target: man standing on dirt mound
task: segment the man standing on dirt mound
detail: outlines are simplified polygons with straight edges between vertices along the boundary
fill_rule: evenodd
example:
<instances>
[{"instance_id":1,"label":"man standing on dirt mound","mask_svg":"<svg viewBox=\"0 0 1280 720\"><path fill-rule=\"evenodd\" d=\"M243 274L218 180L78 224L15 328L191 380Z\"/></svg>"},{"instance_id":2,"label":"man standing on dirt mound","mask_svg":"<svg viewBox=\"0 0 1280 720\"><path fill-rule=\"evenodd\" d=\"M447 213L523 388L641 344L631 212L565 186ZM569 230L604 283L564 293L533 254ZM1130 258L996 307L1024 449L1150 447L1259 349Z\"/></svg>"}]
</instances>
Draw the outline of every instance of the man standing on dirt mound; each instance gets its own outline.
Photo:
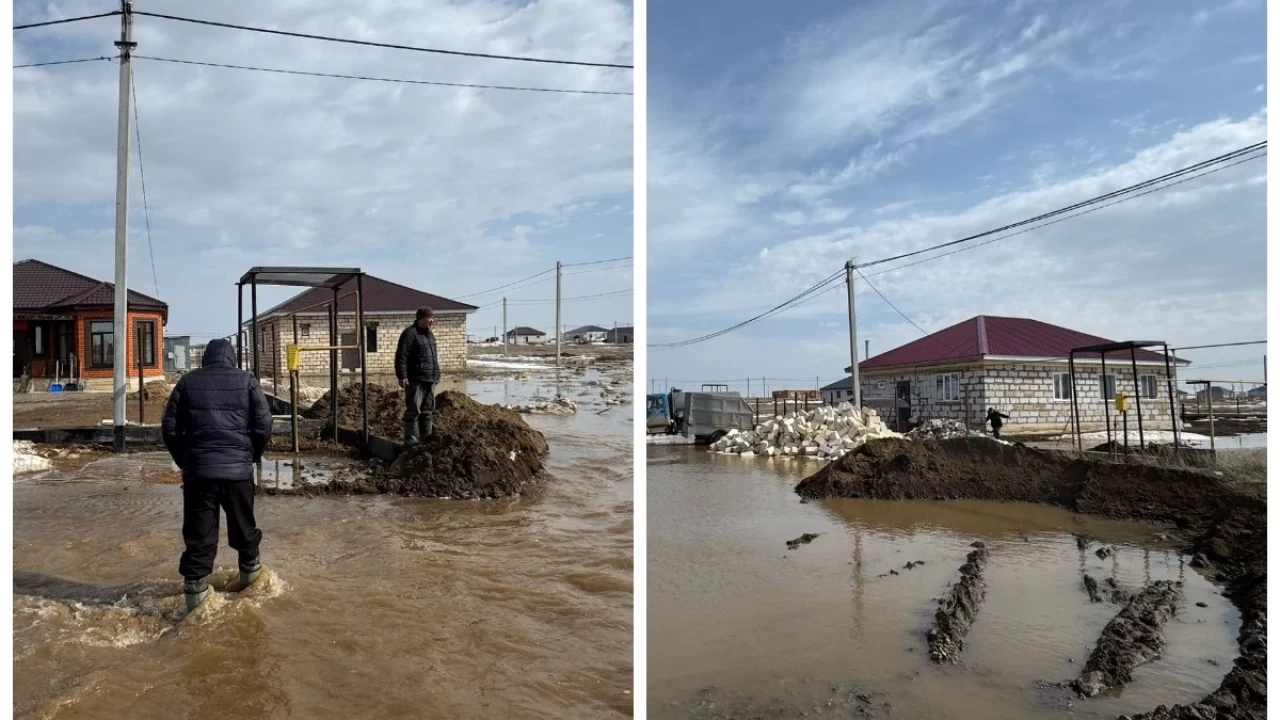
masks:
<instances>
[{"instance_id":1,"label":"man standing on dirt mound","mask_svg":"<svg viewBox=\"0 0 1280 720\"><path fill-rule=\"evenodd\" d=\"M254 466L261 460L270 438L272 421L269 405L256 377L236 367L235 353L229 340L217 339L208 343L201 368L184 376L176 385L168 401L162 426L164 443L182 473L184 510L182 533L186 547L179 564L188 613L200 605L211 594L207 578L212 572L218 544L219 508L226 512L229 544L239 553L239 581L227 589L237 592L250 586L262 572L259 548L262 535L254 518Z\"/></svg>"},{"instance_id":2,"label":"man standing on dirt mound","mask_svg":"<svg viewBox=\"0 0 1280 720\"><path fill-rule=\"evenodd\" d=\"M990 423L992 428L992 434L994 438L999 439L1002 426L1004 420L1010 419L1010 416L998 412L994 407L990 407L985 420Z\"/></svg>"},{"instance_id":3,"label":"man standing on dirt mound","mask_svg":"<svg viewBox=\"0 0 1280 720\"><path fill-rule=\"evenodd\" d=\"M404 447L414 447L431 435L435 404L434 389L440 378L436 338L431 329L434 323L434 310L428 307L420 307L416 312L415 322L403 331L399 339L395 359L395 371L400 387L405 390L404 437Z\"/></svg>"}]
</instances>

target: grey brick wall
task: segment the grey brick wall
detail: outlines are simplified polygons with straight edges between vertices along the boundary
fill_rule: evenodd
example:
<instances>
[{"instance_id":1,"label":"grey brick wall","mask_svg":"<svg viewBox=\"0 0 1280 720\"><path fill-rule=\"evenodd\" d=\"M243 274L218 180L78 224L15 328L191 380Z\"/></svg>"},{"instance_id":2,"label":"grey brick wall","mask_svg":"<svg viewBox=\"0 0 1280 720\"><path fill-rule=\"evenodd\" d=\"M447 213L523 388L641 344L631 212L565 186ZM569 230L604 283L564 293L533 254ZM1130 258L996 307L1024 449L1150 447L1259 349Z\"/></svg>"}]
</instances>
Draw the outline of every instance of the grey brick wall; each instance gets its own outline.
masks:
<instances>
[{"instance_id":1,"label":"grey brick wall","mask_svg":"<svg viewBox=\"0 0 1280 720\"><path fill-rule=\"evenodd\" d=\"M993 363L936 372L864 375L860 380L865 404L877 408L886 417L893 413L896 382L911 381L911 415L914 422L937 418L967 421L974 429L982 425L988 406L1012 417L1005 425L1006 432L1065 432L1071 422L1072 402L1055 399L1055 374L1067 374L1066 364L1020 365ZM1111 400L1103 402L1099 365L1076 366L1076 395L1082 430L1104 428L1108 411L1114 424L1122 421ZM1139 365L1138 374L1155 376L1156 398L1142 397L1142 418L1146 428L1170 428L1171 417L1165 368ZM1138 391L1130 368L1122 366L1113 370L1109 363L1107 375L1114 375L1118 393L1126 393L1130 399L1129 421L1132 430L1136 430ZM943 398L938 390L938 376L958 374L958 399Z\"/></svg>"},{"instance_id":2,"label":"grey brick wall","mask_svg":"<svg viewBox=\"0 0 1280 720\"><path fill-rule=\"evenodd\" d=\"M394 374L394 357L400 333L414 321L413 313L403 315L379 315L366 317L366 325L376 327L376 347L372 343L367 354L370 374ZM438 313L433 331L436 336L442 371L447 373L464 370L466 366L466 315L461 313ZM259 331L260 375L271 378L277 371L283 378L287 373L287 346L293 339L292 324L270 320L260 324ZM326 317L306 318L299 317L300 343L303 347L328 345L328 323ZM329 371L329 351L303 351L302 358L302 375L327 375ZM341 335L354 333L355 319L353 314L339 316L340 345L342 340ZM309 335L303 333L309 324Z\"/></svg>"}]
</instances>

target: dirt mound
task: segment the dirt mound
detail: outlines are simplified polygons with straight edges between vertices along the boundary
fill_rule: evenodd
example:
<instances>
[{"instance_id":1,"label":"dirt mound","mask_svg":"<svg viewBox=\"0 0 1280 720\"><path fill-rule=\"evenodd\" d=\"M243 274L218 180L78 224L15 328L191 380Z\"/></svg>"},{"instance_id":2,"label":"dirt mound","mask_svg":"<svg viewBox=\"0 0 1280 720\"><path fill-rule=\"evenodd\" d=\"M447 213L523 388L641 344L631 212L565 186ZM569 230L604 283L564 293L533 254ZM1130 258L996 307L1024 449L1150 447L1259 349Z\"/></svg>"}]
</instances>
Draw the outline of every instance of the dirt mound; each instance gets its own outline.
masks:
<instances>
[{"instance_id":1,"label":"dirt mound","mask_svg":"<svg viewBox=\"0 0 1280 720\"><path fill-rule=\"evenodd\" d=\"M1160 656L1167 644L1163 627L1173 615L1182 596L1181 584L1168 581L1157 581L1132 598L1124 608L1105 627L1095 648L1088 659L1081 675L1073 684L1073 688L1084 697L1093 697L1107 690L1121 687L1132 680L1132 673L1135 668Z\"/></svg>"},{"instance_id":2,"label":"dirt mound","mask_svg":"<svg viewBox=\"0 0 1280 720\"><path fill-rule=\"evenodd\" d=\"M369 429L372 434L389 439L399 439L403 433L404 396L399 388L370 384L368 390ZM359 430L362 422L361 383L355 383L339 388L339 413L338 424L342 427ZM308 419L331 420L331 391L326 393L302 414Z\"/></svg>"},{"instance_id":3,"label":"dirt mound","mask_svg":"<svg viewBox=\"0 0 1280 720\"><path fill-rule=\"evenodd\" d=\"M1155 709L1131 720L1181 720L1185 718L1263 718L1266 710L1266 491L1264 483L1233 483L1208 471L1112 462L1103 457L1083 459L1056 452L967 438L914 442L891 439L874 440L797 484L796 492L807 498L845 497L891 499L977 499L1047 503L1078 512L1174 524L1196 566L1211 569L1226 586L1227 594L1242 611L1243 623L1238 640L1241 654L1219 688L1196 704Z\"/></svg>"},{"instance_id":4,"label":"dirt mound","mask_svg":"<svg viewBox=\"0 0 1280 720\"><path fill-rule=\"evenodd\" d=\"M988 551L983 543L975 542L973 551L969 553L964 564L960 567L960 580L953 585L947 598L943 600L935 614L935 621L927 636L930 649L930 657L935 663L956 662L963 647L963 639L976 617L979 607L985 596L985 588L982 576L988 557Z\"/></svg>"},{"instance_id":5,"label":"dirt mound","mask_svg":"<svg viewBox=\"0 0 1280 720\"><path fill-rule=\"evenodd\" d=\"M326 484L266 491L270 494L305 495L389 494L443 498L498 498L520 496L526 485L538 479L548 447L542 434L528 426L517 412L501 407L484 405L461 393L447 391L437 396L434 432L419 446L405 451L388 467L374 465L366 472L343 474ZM346 415L342 405L346 398L339 395L340 419ZM372 385L370 411L373 416Z\"/></svg>"}]
</instances>

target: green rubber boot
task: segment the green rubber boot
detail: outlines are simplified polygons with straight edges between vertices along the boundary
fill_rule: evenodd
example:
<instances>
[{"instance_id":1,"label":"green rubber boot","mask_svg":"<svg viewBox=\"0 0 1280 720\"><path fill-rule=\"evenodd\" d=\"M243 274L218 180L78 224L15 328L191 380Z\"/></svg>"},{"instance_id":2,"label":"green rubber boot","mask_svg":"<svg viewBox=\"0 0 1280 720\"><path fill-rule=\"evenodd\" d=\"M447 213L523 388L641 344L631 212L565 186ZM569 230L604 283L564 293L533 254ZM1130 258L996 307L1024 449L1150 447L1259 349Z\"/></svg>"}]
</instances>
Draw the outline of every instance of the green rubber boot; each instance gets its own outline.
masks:
<instances>
[{"instance_id":1,"label":"green rubber boot","mask_svg":"<svg viewBox=\"0 0 1280 720\"><path fill-rule=\"evenodd\" d=\"M254 564L247 569L245 565L240 567L238 580L234 582L227 587L227 591L236 593L241 592L253 584L260 576L263 570L263 566L259 559Z\"/></svg>"},{"instance_id":2,"label":"green rubber boot","mask_svg":"<svg viewBox=\"0 0 1280 720\"><path fill-rule=\"evenodd\" d=\"M187 613L191 613L208 598L211 593L211 589L208 584L208 576L194 580L188 580L184 581L183 589Z\"/></svg>"},{"instance_id":3,"label":"green rubber boot","mask_svg":"<svg viewBox=\"0 0 1280 720\"><path fill-rule=\"evenodd\" d=\"M415 421L408 421L404 423L404 446L408 448L419 446L418 427L418 423Z\"/></svg>"}]
</instances>

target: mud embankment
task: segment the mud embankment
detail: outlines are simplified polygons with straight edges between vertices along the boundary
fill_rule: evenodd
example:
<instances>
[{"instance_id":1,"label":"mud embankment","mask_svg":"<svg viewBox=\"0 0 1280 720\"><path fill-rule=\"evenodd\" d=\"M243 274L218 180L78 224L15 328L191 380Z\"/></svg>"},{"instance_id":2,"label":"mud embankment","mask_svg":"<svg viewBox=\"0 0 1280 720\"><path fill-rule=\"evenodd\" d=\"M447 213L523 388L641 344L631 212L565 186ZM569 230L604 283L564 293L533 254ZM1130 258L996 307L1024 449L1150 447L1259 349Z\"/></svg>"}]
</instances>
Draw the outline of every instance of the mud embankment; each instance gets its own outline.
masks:
<instances>
[{"instance_id":1,"label":"mud embankment","mask_svg":"<svg viewBox=\"0 0 1280 720\"><path fill-rule=\"evenodd\" d=\"M334 480L324 484L299 485L283 489L263 488L266 494L291 495L340 495L385 494L441 498L503 498L520 496L529 484L539 481L548 447L542 434L530 427L517 412L498 406L480 404L462 393L447 391L437 396L433 433L417 447L405 451L388 467L373 462L365 469L336 471ZM389 409L392 393L378 391L376 406L374 386L370 386L370 428L379 434L388 423L393 411ZM354 416L359 421L359 406L347 401L345 387L339 403L340 422ZM396 392L394 404L398 406L399 398Z\"/></svg>"},{"instance_id":2,"label":"mud embankment","mask_svg":"<svg viewBox=\"0 0 1280 720\"><path fill-rule=\"evenodd\" d=\"M1056 452L991 442L977 437L918 442L895 439L876 440L824 468L797 485L796 492L807 498L936 499L973 499L1046 503L1082 513L1170 524L1194 563L1226 585L1226 594L1242 611L1243 624L1238 639L1241 654L1219 688L1195 704L1159 708L1131 720L1180 720L1192 718L1263 718L1266 708L1266 489L1263 483L1236 483L1207 471L1110 462L1105 459L1080 459Z\"/></svg>"},{"instance_id":3,"label":"mud embankment","mask_svg":"<svg viewBox=\"0 0 1280 720\"><path fill-rule=\"evenodd\" d=\"M1132 680L1132 670L1161 656L1166 646L1164 626L1175 613L1182 596L1181 583L1167 581L1157 581L1133 597L1117 616L1106 625L1095 648L1089 657L1080 676L1071 686L1084 697L1093 697L1107 690L1121 687Z\"/></svg>"},{"instance_id":4,"label":"mud embankment","mask_svg":"<svg viewBox=\"0 0 1280 720\"><path fill-rule=\"evenodd\" d=\"M985 596L985 587L982 576L988 557L988 551L983 543L976 541L960 570L960 579L953 585L947 598L943 600L935 615L934 624L927 636L930 649L930 658L935 662L956 662L963 647L963 639L976 617L979 607Z\"/></svg>"}]
</instances>

